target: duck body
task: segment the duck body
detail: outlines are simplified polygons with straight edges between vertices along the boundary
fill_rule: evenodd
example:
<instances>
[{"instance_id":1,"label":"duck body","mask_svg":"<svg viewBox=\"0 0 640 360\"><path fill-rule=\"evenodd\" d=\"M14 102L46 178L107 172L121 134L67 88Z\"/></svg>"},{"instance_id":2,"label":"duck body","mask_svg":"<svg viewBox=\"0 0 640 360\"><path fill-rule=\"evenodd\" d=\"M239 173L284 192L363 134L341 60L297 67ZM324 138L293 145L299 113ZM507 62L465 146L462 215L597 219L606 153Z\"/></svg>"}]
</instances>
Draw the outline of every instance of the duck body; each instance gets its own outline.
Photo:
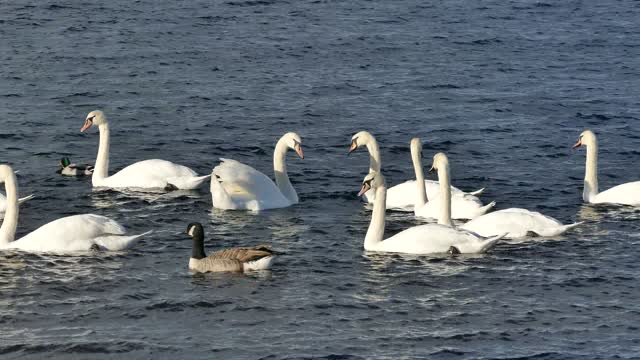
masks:
<instances>
[{"instance_id":1,"label":"duck body","mask_svg":"<svg viewBox=\"0 0 640 360\"><path fill-rule=\"evenodd\" d=\"M564 225L559 221L553 218L540 213L518 208L510 208L489 213L476 218L464 224L460 228L476 233L483 236L493 236L500 234L507 233L505 237L513 239L521 239L533 235L547 237L559 235L582 223L577 223Z\"/></svg>"},{"instance_id":2,"label":"duck body","mask_svg":"<svg viewBox=\"0 0 640 360\"><path fill-rule=\"evenodd\" d=\"M63 157L59 163L60 169L56 172L65 176L71 176L75 177L84 176L91 176L93 173L94 167L90 165L78 165L70 161L68 157Z\"/></svg>"}]
</instances>

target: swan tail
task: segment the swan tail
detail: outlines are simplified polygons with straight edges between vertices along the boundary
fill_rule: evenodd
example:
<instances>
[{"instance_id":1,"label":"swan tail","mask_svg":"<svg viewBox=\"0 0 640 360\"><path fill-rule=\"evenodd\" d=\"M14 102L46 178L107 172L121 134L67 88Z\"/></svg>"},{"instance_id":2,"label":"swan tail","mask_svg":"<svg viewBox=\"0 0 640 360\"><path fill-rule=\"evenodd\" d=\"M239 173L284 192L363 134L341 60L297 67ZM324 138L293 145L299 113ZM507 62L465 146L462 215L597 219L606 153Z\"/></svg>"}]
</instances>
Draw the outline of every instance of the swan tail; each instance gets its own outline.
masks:
<instances>
[{"instance_id":1,"label":"swan tail","mask_svg":"<svg viewBox=\"0 0 640 360\"><path fill-rule=\"evenodd\" d=\"M109 251L119 251L127 249L131 247L136 243L143 237L152 233L153 231L151 230L144 233L136 235L129 236L125 236L117 235L107 236L95 239L95 244Z\"/></svg>"},{"instance_id":2,"label":"swan tail","mask_svg":"<svg viewBox=\"0 0 640 360\"><path fill-rule=\"evenodd\" d=\"M479 208L478 216L486 213L490 210L496 206L496 201L493 201L488 204Z\"/></svg>"},{"instance_id":3,"label":"swan tail","mask_svg":"<svg viewBox=\"0 0 640 360\"><path fill-rule=\"evenodd\" d=\"M26 201L33 199L36 196L32 194L25 197L21 198L18 199L18 203L20 204Z\"/></svg>"},{"instance_id":4,"label":"swan tail","mask_svg":"<svg viewBox=\"0 0 640 360\"><path fill-rule=\"evenodd\" d=\"M482 188L468 193L469 195L478 196L482 194L485 190L486 188L484 187Z\"/></svg>"},{"instance_id":5,"label":"swan tail","mask_svg":"<svg viewBox=\"0 0 640 360\"><path fill-rule=\"evenodd\" d=\"M484 253L487 251L491 249L497 244L499 240L503 239L508 233L503 233L503 234L488 238L484 241L479 251L480 253Z\"/></svg>"},{"instance_id":6,"label":"swan tail","mask_svg":"<svg viewBox=\"0 0 640 360\"><path fill-rule=\"evenodd\" d=\"M577 222L572 224L564 225L560 227L560 231L555 235L559 235L564 233L580 225L584 224L584 221L580 221L582 222Z\"/></svg>"},{"instance_id":7,"label":"swan tail","mask_svg":"<svg viewBox=\"0 0 640 360\"><path fill-rule=\"evenodd\" d=\"M168 186L170 185L178 189L185 190L191 190L199 188L205 181L211 177L211 174L208 175L195 177L176 177L167 179Z\"/></svg>"}]
</instances>

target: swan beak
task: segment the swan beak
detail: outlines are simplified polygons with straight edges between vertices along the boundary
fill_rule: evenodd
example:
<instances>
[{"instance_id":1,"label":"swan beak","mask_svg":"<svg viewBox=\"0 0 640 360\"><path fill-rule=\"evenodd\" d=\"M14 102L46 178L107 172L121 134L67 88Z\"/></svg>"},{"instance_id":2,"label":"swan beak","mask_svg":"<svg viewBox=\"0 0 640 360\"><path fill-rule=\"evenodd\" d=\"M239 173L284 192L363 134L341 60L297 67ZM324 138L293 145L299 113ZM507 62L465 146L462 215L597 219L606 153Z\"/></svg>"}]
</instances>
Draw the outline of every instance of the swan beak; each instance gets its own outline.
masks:
<instances>
[{"instance_id":1,"label":"swan beak","mask_svg":"<svg viewBox=\"0 0 640 360\"><path fill-rule=\"evenodd\" d=\"M437 169L433 166L432 165L428 172L431 173L435 171Z\"/></svg>"},{"instance_id":2,"label":"swan beak","mask_svg":"<svg viewBox=\"0 0 640 360\"><path fill-rule=\"evenodd\" d=\"M362 196L365 193L371 189L370 185L367 183L363 183L361 189L358 194L358 197Z\"/></svg>"},{"instance_id":3,"label":"swan beak","mask_svg":"<svg viewBox=\"0 0 640 360\"><path fill-rule=\"evenodd\" d=\"M91 119L87 119L85 122L84 126L80 129L81 132L85 132L87 129L91 127L93 122L92 121Z\"/></svg>"},{"instance_id":4,"label":"swan beak","mask_svg":"<svg viewBox=\"0 0 640 360\"><path fill-rule=\"evenodd\" d=\"M294 148L298 156L302 159L304 159L304 153L300 144L298 143L297 143Z\"/></svg>"},{"instance_id":5,"label":"swan beak","mask_svg":"<svg viewBox=\"0 0 640 360\"><path fill-rule=\"evenodd\" d=\"M580 140L582 139L578 140L578 142L572 146L572 149L574 149L582 146L582 141Z\"/></svg>"},{"instance_id":6,"label":"swan beak","mask_svg":"<svg viewBox=\"0 0 640 360\"><path fill-rule=\"evenodd\" d=\"M354 139L351 143L348 153L349 154L350 154L357 149L358 145L357 146L357 141L355 140Z\"/></svg>"}]
</instances>

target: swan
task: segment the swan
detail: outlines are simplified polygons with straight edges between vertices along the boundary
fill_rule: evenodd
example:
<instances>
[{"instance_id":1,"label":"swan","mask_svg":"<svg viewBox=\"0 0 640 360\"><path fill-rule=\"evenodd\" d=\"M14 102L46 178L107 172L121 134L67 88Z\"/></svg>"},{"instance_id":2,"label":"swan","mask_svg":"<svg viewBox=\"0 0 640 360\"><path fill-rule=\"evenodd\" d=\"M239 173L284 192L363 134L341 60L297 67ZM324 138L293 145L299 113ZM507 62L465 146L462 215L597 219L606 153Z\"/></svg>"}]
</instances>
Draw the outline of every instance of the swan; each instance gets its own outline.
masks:
<instances>
[{"instance_id":1,"label":"swan","mask_svg":"<svg viewBox=\"0 0 640 360\"><path fill-rule=\"evenodd\" d=\"M387 196L387 209L391 209L403 211L413 211L416 197L417 196L416 189L415 180L408 180L403 183L395 185L388 189ZM381 159L379 146L374 136L366 131L361 131L352 136L351 146L348 153L350 154L358 148L364 146L369 150L370 160L369 172L380 172L381 166ZM437 181L428 180L424 180L427 196L431 198L435 197L439 190L439 185ZM370 204L374 202L375 192L370 191L364 195L365 200ZM466 194L461 190L453 186L450 187L454 196L460 194ZM484 190L484 188L467 194L474 196L480 195ZM412 161L414 157L414 153L412 151Z\"/></svg>"},{"instance_id":2,"label":"swan","mask_svg":"<svg viewBox=\"0 0 640 360\"><path fill-rule=\"evenodd\" d=\"M215 252L207 256L204 250L204 231L201 223L190 223L187 228L187 234L193 238L192 253L189 263L189 270L196 272L244 272L252 270L266 270L270 268L276 256L276 254L269 247L264 245L252 247L236 248L229 248Z\"/></svg>"},{"instance_id":3,"label":"swan","mask_svg":"<svg viewBox=\"0 0 640 360\"><path fill-rule=\"evenodd\" d=\"M488 238L463 230L456 229L449 225L451 223L450 202L442 201L439 224L428 224L412 227L384 240L386 201L386 188L384 178L381 173L371 172L365 177L359 196L372 189L375 191L375 199L373 207L371 222L367 231L364 242L364 249L368 251L405 253L412 254L447 253L454 247L458 253L483 253L493 247L505 234ZM441 190L449 199L450 191L450 186L447 181L448 176L441 180ZM448 172L448 167L438 165L439 158L434 158L434 167L438 167L438 174Z\"/></svg>"},{"instance_id":4,"label":"swan","mask_svg":"<svg viewBox=\"0 0 640 360\"><path fill-rule=\"evenodd\" d=\"M517 239L521 239L530 236L540 236L547 237L560 235L584 222L579 222L567 225L563 225L560 221L540 213L520 208L508 208L483 215L473 219L459 227L462 229L467 230L483 236L491 236L507 232L506 238Z\"/></svg>"},{"instance_id":5,"label":"swan","mask_svg":"<svg viewBox=\"0 0 640 360\"><path fill-rule=\"evenodd\" d=\"M94 110L87 115L84 126L79 131L84 132L93 125L97 125L100 135L100 142L92 179L93 187L120 188L137 188L141 189L158 188L169 190L184 189L188 190L197 188L205 182L211 175L198 176L196 172L187 167L163 160L155 159L141 161L130 165L113 175L108 176L109 160L109 148L110 136L109 123L105 114L99 110Z\"/></svg>"},{"instance_id":6,"label":"swan","mask_svg":"<svg viewBox=\"0 0 640 360\"><path fill-rule=\"evenodd\" d=\"M583 201L594 204L607 203L637 206L640 206L640 181L630 182L622 184L601 192L598 189L597 166L598 148L596 135L591 130L585 130L580 135L579 141L572 148L577 148L583 146L587 146L586 165L583 194Z\"/></svg>"},{"instance_id":7,"label":"swan","mask_svg":"<svg viewBox=\"0 0 640 360\"><path fill-rule=\"evenodd\" d=\"M441 202L445 199L442 192L440 191L433 196L428 196L425 188L421 154L422 152L422 144L420 138L413 138L411 141L411 151L416 180L413 185L415 188L414 194L418 195L414 197L415 204L414 209L414 213L416 217L431 219L438 219L440 214ZM475 196L467 194L461 192L455 195L451 195L452 190L450 193L444 195L450 197L446 201L451 202L451 215L453 219L472 219L484 214L496 205L495 201L483 206L482 202ZM446 173L439 174L439 181L446 177L446 181L450 182L448 170ZM445 156L447 168L449 167L448 160Z\"/></svg>"},{"instance_id":8,"label":"swan","mask_svg":"<svg viewBox=\"0 0 640 360\"><path fill-rule=\"evenodd\" d=\"M139 235L126 236L124 227L118 223L106 217L92 214L77 215L61 218L48 223L19 239L14 241L18 220L18 187L15 175L11 167L7 165L0 165L0 184L4 182L7 195L7 209L5 218L0 229L0 249L15 249L33 252L49 252L62 253L80 251L88 251L93 249L110 250L116 251L128 248L143 236L151 232L147 232Z\"/></svg>"},{"instance_id":9,"label":"swan","mask_svg":"<svg viewBox=\"0 0 640 360\"><path fill-rule=\"evenodd\" d=\"M293 149L304 160L304 154L301 146L302 142L298 134L290 132L283 135L276 144L273 159L275 178L275 183L263 173L249 166L234 160L221 158L221 163L213 169L213 175L211 179L211 190L213 206L220 209L233 210L249 210L256 211L268 209L287 207L298 203L298 196L289 179L286 167L285 158L288 149Z\"/></svg>"},{"instance_id":10,"label":"swan","mask_svg":"<svg viewBox=\"0 0 640 360\"><path fill-rule=\"evenodd\" d=\"M94 168L92 165L79 165L71 162L67 156L61 159L59 164L60 168L56 172L64 176L75 176L73 177L92 176Z\"/></svg>"}]
</instances>

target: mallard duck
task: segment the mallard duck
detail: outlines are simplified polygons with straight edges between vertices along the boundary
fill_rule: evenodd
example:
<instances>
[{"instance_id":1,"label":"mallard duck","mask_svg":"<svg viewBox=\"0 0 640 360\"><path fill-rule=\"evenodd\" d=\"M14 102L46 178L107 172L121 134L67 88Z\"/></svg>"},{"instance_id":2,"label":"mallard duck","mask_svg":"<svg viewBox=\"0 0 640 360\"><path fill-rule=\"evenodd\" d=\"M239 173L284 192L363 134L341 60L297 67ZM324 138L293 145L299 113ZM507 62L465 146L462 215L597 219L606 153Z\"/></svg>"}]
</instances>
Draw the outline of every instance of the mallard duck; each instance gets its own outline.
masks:
<instances>
[{"instance_id":1,"label":"mallard duck","mask_svg":"<svg viewBox=\"0 0 640 360\"><path fill-rule=\"evenodd\" d=\"M60 169L56 172L65 176L92 176L94 169L94 167L90 165L79 165L71 163L68 157L63 157L59 163Z\"/></svg>"}]
</instances>

